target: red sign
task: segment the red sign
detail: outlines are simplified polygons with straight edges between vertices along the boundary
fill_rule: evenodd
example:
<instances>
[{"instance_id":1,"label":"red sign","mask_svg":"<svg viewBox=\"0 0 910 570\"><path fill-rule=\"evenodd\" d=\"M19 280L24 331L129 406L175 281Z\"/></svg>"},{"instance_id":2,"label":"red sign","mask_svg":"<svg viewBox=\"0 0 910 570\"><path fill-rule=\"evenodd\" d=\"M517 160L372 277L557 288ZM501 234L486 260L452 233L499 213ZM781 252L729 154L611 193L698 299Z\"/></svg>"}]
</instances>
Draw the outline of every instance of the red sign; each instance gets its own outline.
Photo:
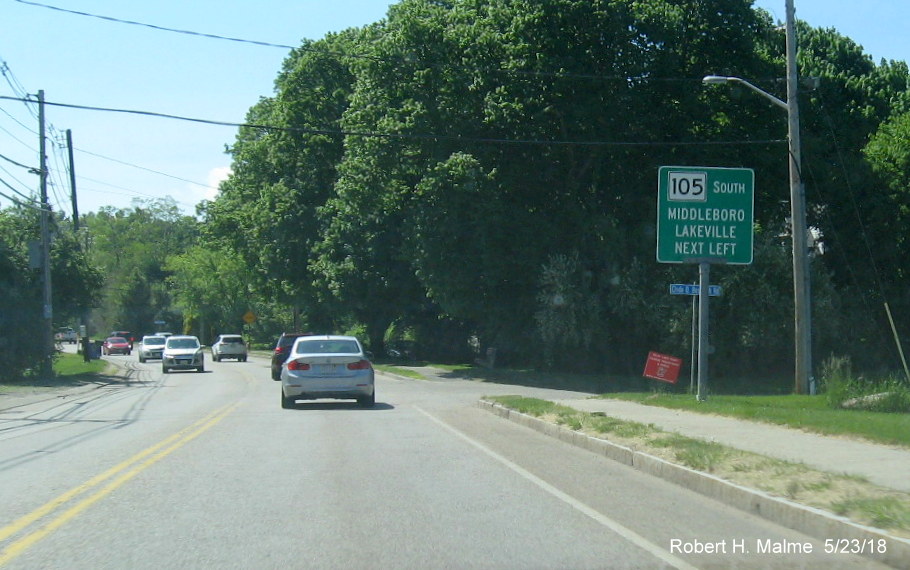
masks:
<instances>
[{"instance_id":1,"label":"red sign","mask_svg":"<svg viewBox=\"0 0 910 570\"><path fill-rule=\"evenodd\" d=\"M679 358L650 351L648 356L644 371L643 376L654 379L670 383L676 383L678 378L681 366L683 361Z\"/></svg>"}]
</instances>

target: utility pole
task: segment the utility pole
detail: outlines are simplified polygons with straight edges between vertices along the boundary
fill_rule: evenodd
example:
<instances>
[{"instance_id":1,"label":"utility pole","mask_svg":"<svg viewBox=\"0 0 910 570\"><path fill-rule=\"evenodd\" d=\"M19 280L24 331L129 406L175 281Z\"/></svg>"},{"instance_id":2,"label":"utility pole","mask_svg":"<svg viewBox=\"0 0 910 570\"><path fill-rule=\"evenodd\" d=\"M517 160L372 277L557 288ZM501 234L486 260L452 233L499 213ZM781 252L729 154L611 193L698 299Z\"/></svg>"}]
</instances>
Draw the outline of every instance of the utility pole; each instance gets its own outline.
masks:
<instances>
[{"instance_id":1,"label":"utility pole","mask_svg":"<svg viewBox=\"0 0 910 570\"><path fill-rule=\"evenodd\" d=\"M72 133L71 129L66 129L66 139L68 151L69 169L71 192L71 198L73 214L74 235L78 235L79 225L79 217L77 201L76 182L74 167L74 160L72 138Z\"/></svg>"},{"instance_id":2,"label":"utility pole","mask_svg":"<svg viewBox=\"0 0 910 570\"><path fill-rule=\"evenodd\" d=\"M39 167L41 206L40 223L42 255L43 286L44 300L43 309L45 345L45 357L43 361L43 372L45 377L49 377L53 374L52 365L52 356L55 348L54 344L50 255L50 240L49 221L50 209L47 191L47 171L46 148L44 91L40 89L38 93L39 113Z\"/></svg>"},{"instance_id":3,"label":"utility pole","mask_svg":"<svg viewBox=\"0 0 910 570\"><path fill-rule=\"evenodd\" d=\"M798 74L796 58L797 44L795 33L795 10L793 0L786 0L785 6L786 10L787 108L788 114L789 166L794 299L795 313L795 394L815 394L815 387L812 379L811 306L810 281L807 236L808 232L805 191L801 173L801 151L798 97Z\"/></svg>"}]
</instances>

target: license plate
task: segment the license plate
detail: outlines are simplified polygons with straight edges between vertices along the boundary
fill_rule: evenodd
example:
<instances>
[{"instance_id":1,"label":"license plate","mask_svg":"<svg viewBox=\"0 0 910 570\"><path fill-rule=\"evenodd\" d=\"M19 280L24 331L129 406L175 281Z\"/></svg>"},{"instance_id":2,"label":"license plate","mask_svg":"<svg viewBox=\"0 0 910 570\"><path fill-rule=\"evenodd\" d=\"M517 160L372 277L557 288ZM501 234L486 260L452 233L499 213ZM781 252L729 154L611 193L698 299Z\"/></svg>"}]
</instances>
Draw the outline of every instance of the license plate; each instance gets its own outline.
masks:
<instances>
[{"instance_id":1,"label":"license plate","mask_svg":"<svg viewBox=\"0 0 910 570\"><path fill-rule=\"evenodd\" d=\"M339 373L339 369L340 365L336 364L319 364L316 369L317 373L324 375L334 375Z\"/></svg>"}]
</instances>

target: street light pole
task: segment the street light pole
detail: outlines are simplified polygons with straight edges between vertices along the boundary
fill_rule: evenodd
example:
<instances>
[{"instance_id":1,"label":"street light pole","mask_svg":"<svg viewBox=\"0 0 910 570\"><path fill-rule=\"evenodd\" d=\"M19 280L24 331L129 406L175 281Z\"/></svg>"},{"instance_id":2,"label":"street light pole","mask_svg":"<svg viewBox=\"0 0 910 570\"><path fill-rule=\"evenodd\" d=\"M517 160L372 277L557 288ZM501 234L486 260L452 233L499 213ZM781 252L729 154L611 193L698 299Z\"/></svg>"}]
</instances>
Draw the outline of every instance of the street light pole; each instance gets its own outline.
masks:
<instances>
[{"instance_id":1,"label":"street light pole","mask_svg":"<svg viewBox=\"0 0 910 570\"><path fill-rule=\"evenodd\" d=\"M808 269L808 232L804 186L801 179L801 161L796 54L795 21L793 0L786 0L786 19L787 101L785 102L738 77L708 75L702 81L706 84L733 83L741 85L769 100L777 106L786 110L788 115L788 141L790 202L794 299L795 357L795 394L815 393L814 386L810 384L811 374L811 314L810 277Z\"/></svg>"}]
</instances>

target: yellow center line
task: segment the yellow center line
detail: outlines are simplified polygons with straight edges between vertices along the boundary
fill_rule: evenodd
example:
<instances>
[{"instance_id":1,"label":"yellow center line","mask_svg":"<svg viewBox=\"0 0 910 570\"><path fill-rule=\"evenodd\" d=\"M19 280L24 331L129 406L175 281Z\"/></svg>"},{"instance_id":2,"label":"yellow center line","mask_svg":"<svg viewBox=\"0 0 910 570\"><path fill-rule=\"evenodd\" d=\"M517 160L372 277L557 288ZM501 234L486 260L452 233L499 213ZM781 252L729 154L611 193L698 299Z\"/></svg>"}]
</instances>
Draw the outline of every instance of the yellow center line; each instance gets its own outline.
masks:
<instances>
[{"instance_id":1,"label":"yellow center line","mask_svg":"<svg viewBox=\"0 0 910 570\"><path fill-rule=\"evenodd\" d=\"M74 498L93 489L112 477L118 476L98 491L72 506L46 525L14 542L0 553L0 567L5 564L82 512L90 506L122 485L139 473L197 437L218 423L237 408L240 404L236 403L219 409L182 430L113 467L43 505L31 513L0 529L0 540L4 540L52 513Z\"/></svg>"}]
</instances>

